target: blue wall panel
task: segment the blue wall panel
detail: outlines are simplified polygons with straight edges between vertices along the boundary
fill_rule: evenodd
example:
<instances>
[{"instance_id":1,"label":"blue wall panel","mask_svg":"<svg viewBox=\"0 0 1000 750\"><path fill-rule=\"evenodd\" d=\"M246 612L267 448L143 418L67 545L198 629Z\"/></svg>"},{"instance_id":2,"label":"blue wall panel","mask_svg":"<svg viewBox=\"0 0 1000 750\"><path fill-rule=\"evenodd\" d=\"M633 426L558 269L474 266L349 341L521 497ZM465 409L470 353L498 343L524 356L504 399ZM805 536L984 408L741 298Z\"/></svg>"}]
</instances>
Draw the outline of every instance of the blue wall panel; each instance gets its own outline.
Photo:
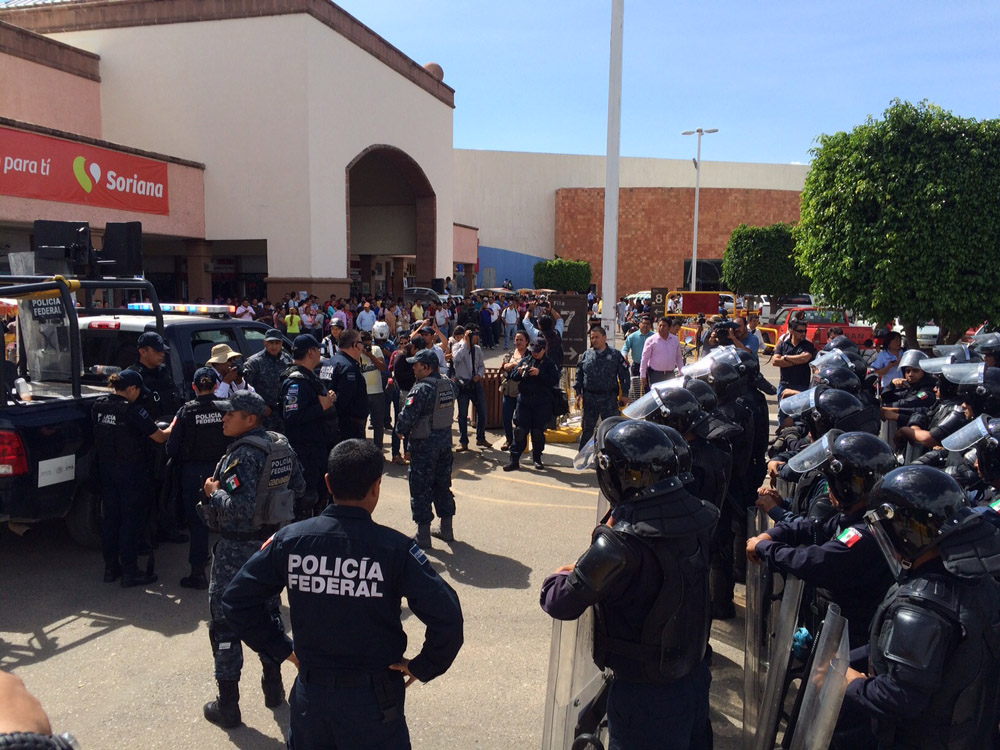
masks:
<instances>
[{"instance_id":1,"label":"blue wall panel","mask_svg":"<svg viewBox=\"0 0 1000 750\"><path fill-rule=\"evenodd\" d=\"M533 271L535 263L546 259L531 255L503 249L479 245L479 267L480 271L477 277L477 287L485 286L483 270L487 268L492 268L496 269L495 280L495 285L500 286L505 278L509 278L513 282L514 288L534 288Z\"/></svg>"}]
</instances>

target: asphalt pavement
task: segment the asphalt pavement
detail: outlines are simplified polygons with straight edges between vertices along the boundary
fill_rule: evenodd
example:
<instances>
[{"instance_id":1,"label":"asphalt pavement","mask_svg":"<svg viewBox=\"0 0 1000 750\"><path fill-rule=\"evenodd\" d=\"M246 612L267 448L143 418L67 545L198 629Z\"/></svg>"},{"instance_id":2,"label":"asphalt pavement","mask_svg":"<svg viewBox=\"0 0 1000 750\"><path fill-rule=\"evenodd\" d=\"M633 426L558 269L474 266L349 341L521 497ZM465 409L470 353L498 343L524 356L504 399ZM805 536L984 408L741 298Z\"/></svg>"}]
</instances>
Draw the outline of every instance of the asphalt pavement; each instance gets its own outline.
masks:
<instances>
[{"instance_id":1,"label":"asphalt pavement","mask_svg":"<svg viewBox=\"0 0 1000 750\"><path fill-rule=\"evenodd\" d=\"M104 566L99 552L74 545L60 521L38 525L22 537L0 530L0 668L17 673L48 710L55 731L71 731L86 748L158 748L233 747L250 750L283 748L289 708L265 709L259 685L261 666L255 655L247 649L240 693L244 727L226 731L202 718L202 704L215 696L208 631L208 593L180 588L177 581L187 572L187 545L162 545L156 555L158 582L147 587L126 590L100 582ZM560 565L573 562L587 546L596 516L596 477L572 469L575 444L550 444L545 451L545 470L500 471L508 456L493 447L456 455L453 488L456 494L455 543L435 542L428 555L435 568L458 591L465 618L465 644L450 672L430 683L413 685L407 692L406 712L414 748L540 747L552 622L539 608L538 595L543 578ZM718 749L737 750L742 714L743 618L742 587L738 587L738 618L713 626L712 716ZM375 521L412 534L405 468L388 463ZM408 656L416 655L423 638L423 625L404 608L404 623L409 639ZM294 666L282 667L286 688L293 682ZM503 443L502 431L488 432L494 447ZM494 366L502 352L492 351L487 363Z\"/></svg>"}]
</instances>

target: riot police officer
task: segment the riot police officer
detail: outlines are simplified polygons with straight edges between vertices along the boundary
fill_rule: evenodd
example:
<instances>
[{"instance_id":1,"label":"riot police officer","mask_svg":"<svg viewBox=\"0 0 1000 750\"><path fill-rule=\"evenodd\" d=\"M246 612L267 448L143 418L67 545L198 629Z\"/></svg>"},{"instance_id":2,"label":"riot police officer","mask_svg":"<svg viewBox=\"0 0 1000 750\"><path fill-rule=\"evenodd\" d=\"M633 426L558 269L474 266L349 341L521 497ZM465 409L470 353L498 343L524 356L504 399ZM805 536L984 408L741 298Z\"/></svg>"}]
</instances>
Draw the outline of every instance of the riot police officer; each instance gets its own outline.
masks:
<instances>
[{"instance_id":1,"label":"riot police officer","mask_svg":"<svg viewBox=\"0 0 1000 750\"><path fill-rule=\"evenodd\" d=\"M904 466L887 474L869 495L869 513L864 516L897 580L878 609L872 625L868 675L849 668L845 708L860 708L871 716L881 748L976 750L995 746L1000 673L1000 586L993 577L1000 571L1000 547L996 529L965 505L964 493L950 476L930 466Z\"/></svg>"},{"instance_id":2,"label":"riot police officer","mask_svg":"<svg viewBox=\"0 0 1000 750\"><path fill-rule=\"evenodd\" d=\"M284 340L278 329L269 329L264 335L264 349L250 356L246 361L244 376L247 383L263 397L269 409L269 413L265 418L264 427L269 430L284 432L283 419L282 387L285 371L293 364L291 356L283 349Z\"/></svg>"},{"instance_id":3,"label":"riot police officer","mask_svg":"<svg viewBox=\"0 0 1000 750\"><path fill-rule=\"evenodd\" d=\"M904 425L915 410L932 408L936 398L934 394L934 377L923 371L922 362L929 358L923 351L910 349L901 355L898 365L903 377L892 381L888 388L883 389L881 396L881 417L886 420L896 420Z\"/></svg>"},{"instance_id":4,"label":"riot police officer","mask_svg":"<svg viewBox=\"0 0 1000 750\"><path fill-rule=\"evenodd\" d=\"M982 415L944 439L942 445L945 451L934 451L935 455L947 452L947 458L940 467L953 476L967 492L971 504L978 506L989 506L995 510L1000 509L1000 503L996 503L1000 495L1000 420Z\"/></svg>"},{"instance_id":5,"label":"riot police officer","mask_svg":"<svg viewBox=\"0 0 1000 750\"><path fill-rule=\"evenodd\" d=\"M454 382L440 375L438 357L432 349L421 349L406 361L413 366L416 382L409 392L397 420L396 431L409 439L411 459L408 474L412 518L417 525L416 543L424 550L431 547L431 525L435 510L440 520L440 538L449 542L454 540L453 523L456 508L451 486L453 460L451 432L457 394Z\"/></svg>"},{"instance_id":6,"label":"riot police officer","mask_svg":"<svg viewBox=\"0 0 1000 750\"><path fill-rule=\"evenodd\" d=\"M285 373L281 388L282 410L285 432L302 465L307 489L295 511L298 519L309 517L317 506L324 507L327 500L327 492L323 477L323 470L328 453L337 436L336 410L332 409L338 397L319 380L314 371L320 360L320 345L311 334L301 334L294 339L292 352L293 364Z\"/></svg>"},{"instance_id":7,"label":"riot police officer","mask_svg":"<svg viewBox=\"0 0 1000 750\"><path fill-rule=\"evenodd\" d=\"M349 438L331 450L326 476L334 499L321 515L279 530L242 568L223 595L223 607L231 627L249 646L277 664L289 659L299 670L290 698L289 748L346 747L409 748L409 736L404 715L405 685L432 680L448 670L463 643L463 619L457 594L435 571L413 540L373 521L372 514L379 501L384 461L381 451L370 442ZM408 660L404 656L407 640L400 622L400 607L403 596L412 612L428 625L420 653ZM265 603L287 586L294 645L271 617Z\"/></svg>"},{"instance_id":8,"label":"riot police officer","mask_svg":"<svg viewBox=\"0 0 1000 750\"><path fill-rule=\"evenodd\" d=\"M105 564L104 582L109 583L121 578L121 587L146 585L157 580L156 574L140 572L137 561L143 529L150 512L151 478L142 450L147 441L162 445L168 438L171 431L158 429L147 411L138 402L146 393L142 378L137 371L125 370L109 377L109 384L114 392L97 400L92 409L97 467L102 489L102 545Z\"/></svg>"},{"instance_id":9,"label":"riot police officer","mask_svg":"<svg viewBox=\"0 0 1000 750\"><path fill-rule=\"evenodd\" d=\"M789 461L790 468L800 474L818 470L824 476L831 503L837 512L822 522L802 516L776 525L768 531L746 542L746 555L753 562L765 562L771 570L792 575L819 588L817 595L819 606L811 630L816 631L830 601L837 602L848 621L852 648L866 644L871 618L893 580L877 544L863 520L869 492L882 477L897 466L892 448L870 433L832 430Z\"/></svg>"},{"instance_id":10,"label":"riot police officer","mask_svg":"<svg viewBox=\"0 0 1000 750\"><path fill-rule=\"evenodd\" d=\"M594 662L614 672L607 703L610 748L670 747L699 749L711 747L712 737L709 716L710 655L709 632L708 547L720 511L685 491L681 477L690 469L690 457L682 437L670 427L613 416L600 424L595 439L598 481L613 510L608 523L594 529L591 546L574 565L562 567L544 580L541 592L541 608L557 619L576 620L589 606L595 606Z\"/></svg>"},{"instance_id":11,"label":"riot police officer","mask_svg":"<svg viewBox=\"0 0 1000 750\"><path fill-rule=\"evenodd\" d=\"M179 581L184 588L207 589L209 584L204 571L208 560L208 530L195 509L200 500L205 478L209 477L231 441L223 432L223 412L215 406L214 391L219 382L217 371L210 367L202 367L195 372L192 385L196 398L182 405L178 412L166 445L166 454L180 465L181 491L191 541L189 551L190 574Z\"/></svg>"},{"instance_id":12,"label":"riot police officer","mask_svg":"<svg viewBox=\"0 0 1000 750\"><path fill-rule=\"evenodd\" d=\"M290 521L294 512L294 497L306 491L302 470L293 450L281 434L266 432L262 426L267 408L261 395L248 391L236 391L229 400L215 402L215 406L224 413L223 430L226 436L234 439L203 487L205 497L197 509L209 528L220 531L221 538L214 548L209 589L210 616L209 635L215 663L215 676L219 690L217 698L204 706L203 714L210 722L229 728L240 725L239 682L243 664L242 646L224 617L221 601L223 593L236 573L265 540L278 529L280 523ZM285 701L279 662L262 656L263 671L262 684L266 706L275 707ZM283 631L277 596L272 596L265 605L275 628Z\"/></svg>"}]
</instances>

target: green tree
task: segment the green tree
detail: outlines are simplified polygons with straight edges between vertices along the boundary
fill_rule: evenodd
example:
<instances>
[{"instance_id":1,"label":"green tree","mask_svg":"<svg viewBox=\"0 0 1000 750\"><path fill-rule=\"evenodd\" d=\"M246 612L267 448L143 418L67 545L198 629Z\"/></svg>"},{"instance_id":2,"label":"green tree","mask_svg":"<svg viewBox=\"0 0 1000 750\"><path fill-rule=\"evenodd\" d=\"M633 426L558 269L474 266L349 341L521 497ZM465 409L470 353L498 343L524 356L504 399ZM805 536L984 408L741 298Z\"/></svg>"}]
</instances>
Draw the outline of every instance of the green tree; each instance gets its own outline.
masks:
<instances>
[{"instance_id":1,"label":"green tree","mask_svg":"<svg viewBox=\"0 0 1000 750\"><path fill-rule=\"evenodd\" d=\"M788 294L800 293L809 289L810 281L797 267L794 256L796 242L792 226L785 223L779 223L764 227L759 227L741 224L731 233L722 262L722 278L726 287L743 294L778 296Z\"/></svg>"},{"instance_id":2,"label":"green tree","mask_svg":"<svg viewBox=\"0 0 1000 750\"><path fill-rule=\"evenodd\" d=\"M553 260L536 262L533 269L533 275L535 288L554 289L559 292L571 292L586 293L591 283L591 268L589 262L583 261L572 261L557 258Z\"/></svg>"},{"instance_id":3,"label":"green tree","mask_svg":"<svg viewBox=\"0 0 1000 750\"><path fill-rule=\"evenodd\" d=\"M799 267L812 278L812 291L879 323L899 316L910 341L914 341L917 323L932 319L954 340L968 327L987 319L1000 320L1000 144L1000 120L976 120L959 117L925 101L917 105L895 99L880 120L872 119L848 132L820 136L804 188L796 254Z\"/></svg>"}]
</instances>

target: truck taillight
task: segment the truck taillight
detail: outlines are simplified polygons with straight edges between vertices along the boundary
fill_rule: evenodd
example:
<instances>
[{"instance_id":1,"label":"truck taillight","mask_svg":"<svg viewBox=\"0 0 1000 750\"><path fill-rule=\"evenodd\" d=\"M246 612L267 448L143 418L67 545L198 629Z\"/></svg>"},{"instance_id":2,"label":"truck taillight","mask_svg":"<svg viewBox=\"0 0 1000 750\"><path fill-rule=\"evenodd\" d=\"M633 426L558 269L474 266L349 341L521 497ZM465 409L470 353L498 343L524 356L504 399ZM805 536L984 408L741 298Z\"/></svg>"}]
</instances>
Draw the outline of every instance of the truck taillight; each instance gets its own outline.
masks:
<instances>
[{"instance_id":1,"label":"truck taillight","mask_svg":"<svg viewBox=\"0 0 1000 750\"><path fill-rule=\"evenodd\" d=\"M114 321L110 322L104 321L91 321L88 326L90 329L113 330L120 330L120 321Z\"/></svg>"},{"instance_id":2,"label":"truck taillight","mask_svg":"<svg viewBox=\"0 0 1000 750\"><path fill-rule=\"evenodd\" d=\"M11 476L20 476L29 472L27 456L22 440L15 432L7 431L0 431L0 477Z\"/></svg>"}]
</instances>

